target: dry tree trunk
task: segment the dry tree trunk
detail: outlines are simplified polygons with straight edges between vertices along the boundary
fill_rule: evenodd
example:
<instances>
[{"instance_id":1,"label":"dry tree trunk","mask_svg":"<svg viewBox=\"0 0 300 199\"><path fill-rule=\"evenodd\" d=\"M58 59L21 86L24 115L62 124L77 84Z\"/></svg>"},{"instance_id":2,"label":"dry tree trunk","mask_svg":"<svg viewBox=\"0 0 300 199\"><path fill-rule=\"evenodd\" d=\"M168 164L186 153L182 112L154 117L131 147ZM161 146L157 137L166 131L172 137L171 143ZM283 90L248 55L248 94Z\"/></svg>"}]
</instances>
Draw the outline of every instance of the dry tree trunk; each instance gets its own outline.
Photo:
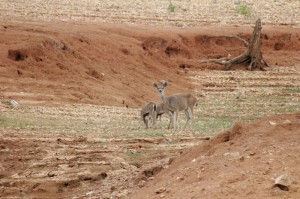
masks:
<instances>
[{"instance_id":1,"label":"dry tree trunk","mask_svg":"<svg viewBox=\"0 0 300 199\"><path fill-rule=\"evenodd\" d=\"M225 70L230 70L233 65L242 64L242 63L247 64L248 64L248 69L251 70L255 70L253 69L258 68L261 70L266 70L263 68L268 66L267 64L262 57L261 46L261 28L262 30L261 24L261 20L257 19L251 39L247 46L247 50L242 54L236 57L231 59L225 58L215 59L211 59L204 62L212 62L225 65Z\"/></svg>"}]
</instances>

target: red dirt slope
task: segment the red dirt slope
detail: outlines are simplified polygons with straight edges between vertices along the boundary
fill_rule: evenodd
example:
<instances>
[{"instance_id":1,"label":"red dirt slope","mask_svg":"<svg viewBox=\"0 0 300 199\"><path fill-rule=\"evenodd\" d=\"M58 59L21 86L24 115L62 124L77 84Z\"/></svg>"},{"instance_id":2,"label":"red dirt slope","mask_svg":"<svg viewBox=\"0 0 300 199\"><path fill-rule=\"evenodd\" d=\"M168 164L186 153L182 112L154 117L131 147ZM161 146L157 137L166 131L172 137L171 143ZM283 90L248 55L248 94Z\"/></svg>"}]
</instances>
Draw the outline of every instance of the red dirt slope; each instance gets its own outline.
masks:
<instances>
[{"instance_id":1,"label":"red dirt slope","mask_svg":"<svg viewBox=\"0 0 300 199\"><path fill-rule=\"evenodd\" d=\"M151 181L151 180L142 188L135 191L130 198L170 198L175 199L216 198L294 198L292 199L300 198L300 158L299 154L300 148L300 114L284 115L267 117L255 122L249 123L240 123L236 125L230 130L222 133L206 143L194 148L189 152L175 160L167 169L163 170ZM279 187L274 186L274 178L284 174L289 175L292 181L288 191L281 190Z\"/></svg>"},{"instance_id":2,"label":"red dirt slope","mask_svg":"<svg viewBox=\"0 0 300 199\"><path fill-rule=\"evenodd\" d=\"M239 35L247 40L252 32L252 27L198 27L194 28L156 27L131 25L89 24L54 22L35 22L21 23L5 21L0 28L0 98L5 99L15 99L23 103L55 104L60 103L85 103L120 106L138 107L148 101L159 101L159 97L151 85L153 81L167 80L173 85L169 87L168 93L191 91L193 87L186 79L189 75L189 71L195 69L221 69L219 65L209 64L200 64L199 60L210 58L217 58L230 55L235 57L246 49L238 39L224 37L224 35ZM300 40L299 29L288 27L263 27L262 31L264 35L263 46L264 58L271 65L290 66L299 63Z\"/></svg>"}]
</instances>

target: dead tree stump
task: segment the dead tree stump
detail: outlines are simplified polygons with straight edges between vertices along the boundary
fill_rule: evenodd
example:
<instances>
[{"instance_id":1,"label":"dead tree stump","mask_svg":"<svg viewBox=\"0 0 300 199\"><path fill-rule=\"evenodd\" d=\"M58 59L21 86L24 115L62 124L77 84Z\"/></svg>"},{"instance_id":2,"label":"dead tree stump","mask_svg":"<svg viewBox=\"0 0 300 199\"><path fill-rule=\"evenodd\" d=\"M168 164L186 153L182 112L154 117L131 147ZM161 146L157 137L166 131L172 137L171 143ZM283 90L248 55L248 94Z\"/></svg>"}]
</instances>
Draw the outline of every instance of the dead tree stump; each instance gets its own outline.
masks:
<instances>
[{"instance_id":1,"label":"dead tree stump","mask_svg":"<svg viewBox=\"0 0 300 199\"><path fill-rule=\"evenodd\" d=\"M261 20L257 19L253 32L252 36L249 42L250 43L245 42L243 43L246 43L247 49L244 53L238 56L231 59L225 58L215 59L211 59L204 62L212 62L225 65L225 70L230 70L233 65L242 64L243 64L247 65L249 70L253 70L257 68L261 70L266 70L263 68L268 66L267 64L262 57L261 46L261 28L262 30L261 24ZM242 40L244 39L238 38Z\"/></svg>"}]
</instances>

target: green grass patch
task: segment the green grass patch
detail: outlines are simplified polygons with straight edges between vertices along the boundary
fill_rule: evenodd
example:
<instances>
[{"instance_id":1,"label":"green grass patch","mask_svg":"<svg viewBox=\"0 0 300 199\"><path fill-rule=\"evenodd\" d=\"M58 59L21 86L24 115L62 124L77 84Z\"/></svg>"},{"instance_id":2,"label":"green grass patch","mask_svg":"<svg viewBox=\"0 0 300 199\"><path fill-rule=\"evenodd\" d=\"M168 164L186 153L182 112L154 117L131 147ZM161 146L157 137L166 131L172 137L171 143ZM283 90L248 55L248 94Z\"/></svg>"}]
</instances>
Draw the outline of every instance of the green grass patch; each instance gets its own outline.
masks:
<instances>
[{"instance_id":1,"label":"green grass patch","mask_svg":"<svg viewBox=\"0 0 300 199\"><path fill-rule=\"evenodd\" d=\"M43 125L38 122L39 121L29 119L27 118L12 118L7 116L1 115L0 116L0 127L3 128L17 128L22 129L30 127L38 127Z\"/></svg>"},{"instance_id":2,"label":"green grass patch","mask_svg":"<svg viewBox=\"0 0 300 199\"><path fill-rule=\"evenodd\" d=\"M300 94L300 88L296 89L294 89L286 90L285 93L290 94Z\"/></svg>"},{"instance_id":3,"label":"green grass patch","mask_svg":"<svg viewBox=\"0 0 300 199\"><path fill-rule=\"evenodd\" d=\"M207 115L204 116L198 115L195 119L193 123L193 130L201 134L208 135L214 135L219 132L225 129L231 128L234 122L234 118L224 115L219 116Z\"/></svg>"},{"instance_id":4,"label":"green grass patch","mask_svg":"<svg viewBox=\"0 0 300 199\"><path fill-rule=\"evenodd\" d=\"M128 152L127 151L126 156L131 157L140 157L144 155L140 152L136 152L138 151L134 152Z\"/></svg>"},{"instance_id":5,"label":"green grass patch","mask_svg":"<svg viewBox=\"0 0 300 199\"><path fill-rule=\"evenodd\" d=\"M236 3L236 9L235 7L236 12L240 14L248 17L251 16L252 10L250 6L248 5L247 4L247 3L243 1L240 1Z\"/></svg>"},{"instance_id":6,"label":"green grass patch","mask_svg":"<svg viewBox=\"0 0 300 199\"><path fill-rule=\"evenodd\" d=\"M176 6L171 2L170 2L167 9L168 11L169 12L173 12L171 13L175 12Z\"/></svg>"}]
</instances>

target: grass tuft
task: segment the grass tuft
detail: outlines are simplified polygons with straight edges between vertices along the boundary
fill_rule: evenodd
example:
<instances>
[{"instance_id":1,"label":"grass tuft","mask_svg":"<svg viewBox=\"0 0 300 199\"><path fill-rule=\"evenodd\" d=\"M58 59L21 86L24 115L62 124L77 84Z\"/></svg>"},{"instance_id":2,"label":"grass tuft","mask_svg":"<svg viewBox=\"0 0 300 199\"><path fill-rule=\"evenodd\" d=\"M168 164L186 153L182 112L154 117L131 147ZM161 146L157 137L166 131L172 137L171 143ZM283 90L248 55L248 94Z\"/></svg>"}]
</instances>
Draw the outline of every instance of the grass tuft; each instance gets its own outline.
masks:
<instances>
[{"instance_id":1,"label":"grass tuft","mask_svg":"<svg viewBox=\"0 0 300 199\"><path fill-rule=\"evenodd\" d=\"M252 11L250 6L249 5L248 6L246 2L242 1L238 1L236 5L236 8L235 8L237 12L238 13L240 14L248 17L251 16Z\"/></svg>"},{"instance_id":2,"label":"grass tuft","mask_svg":"<svg viewBox=\"0 0 300 199\"><path fill-rule=\"evenodd\" d=\"M176 6L171 2L170 2L167 9L168 11L173 13L174 11L175 13Z\"/></svg>"}]
</instances>

